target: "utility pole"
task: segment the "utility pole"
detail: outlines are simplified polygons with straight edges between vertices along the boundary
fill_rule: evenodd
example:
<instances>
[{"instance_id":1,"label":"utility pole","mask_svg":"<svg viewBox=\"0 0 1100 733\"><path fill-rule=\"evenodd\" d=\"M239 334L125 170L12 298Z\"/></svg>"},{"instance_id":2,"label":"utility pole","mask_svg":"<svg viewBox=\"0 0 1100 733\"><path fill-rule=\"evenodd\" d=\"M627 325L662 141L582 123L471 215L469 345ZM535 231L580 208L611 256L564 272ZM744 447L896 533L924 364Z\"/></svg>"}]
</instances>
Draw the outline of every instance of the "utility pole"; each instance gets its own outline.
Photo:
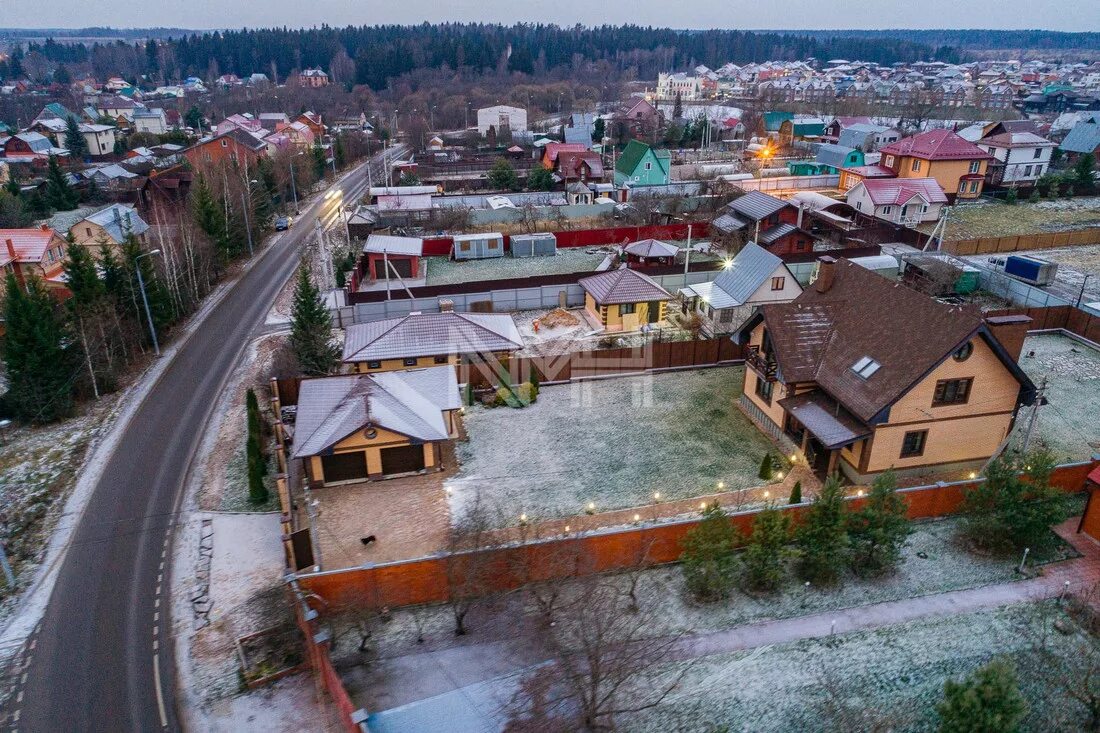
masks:
<instances>
[{"instance_id":1,"label":"utility pole","mask_svg":"<svg viewBox=\"0 0 1100 733\"><path fill-rule=\"evenodd\" d=\"M687 233L687 243L685 253L684 278L685 276L684 288L688 285L687 280L689 272L692 232L692 224L689 223Z\"/></svg>"},{"instance_id":2,"label":"utility pole","mask_svg":"<svg viewBox=\"0 0 1100 733\"><path fill-rule=\"evenodd\" d=\"M246 197L246 193L243 189L241 193L242 203L242 211L245 219L247 236L250 258L254 256L252 228L251 227L248 202Z\"/></svg>"},{"instance_id":3,"label":"utility pole","mask_svg":"<svg viewBox=\"0 0 1100 733\"><path fill-rule=\"evenodd\" d=\"M1022 452L1026 453L1037 421L1039 407L1041 406L1048 383L1048 378L1044 376L1036 392L1022 446Z\"/></svg>"},{"instance_id":4,"label":"utility pole","mask_svg":"<svg viewBox=\"0 0 1100 733\"><path fill-rule=\"evenodd\" d=\"M291 175L290 180L294 202L295 214L299 214L299 204L296 190L294 166L293 163L293 157L289 158L290 171Z\"/></svg>"},{"instance_id":5,"label":"utility pole","mask_svg":"<svg viewBox=\"0 0 1100 733\"><path fill-rule=\"evenodd\" d=\"M161 253L158 248L136 256L133 261L138 280L139 286L151 336L153 343L155 356L160 356L159 344L155 327L147 297L142 273L138 262L141 258L150 256Z\"/></svg>"}]
</instances>

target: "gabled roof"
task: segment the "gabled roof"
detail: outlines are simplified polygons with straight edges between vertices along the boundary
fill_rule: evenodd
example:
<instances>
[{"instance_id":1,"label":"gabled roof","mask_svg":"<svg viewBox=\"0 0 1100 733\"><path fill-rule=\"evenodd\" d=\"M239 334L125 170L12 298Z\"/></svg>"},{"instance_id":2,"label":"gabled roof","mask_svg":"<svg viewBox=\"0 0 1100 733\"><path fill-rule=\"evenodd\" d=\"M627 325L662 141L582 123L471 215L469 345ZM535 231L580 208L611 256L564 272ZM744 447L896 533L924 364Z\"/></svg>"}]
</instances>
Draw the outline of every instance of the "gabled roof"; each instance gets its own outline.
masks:
<instances>
[{"instance_id":1,"label":"gabled roof","mask_svg":"<svg viewBox=\"0 0 1100 733\"><path fill-rule=\"evenodd\" d=\"M34 228L10 229L0 229L0 250L6 259L8 255L6 241L11 239L16 255L16 261L20 262L35 263L41 262L54 237L58 236L54 229L38 227Z\"/></svg>"},{"instance_id":2,"label":"gabled roof","mask_svg":"<svg viewBox=\"0 0 1100 733\"><path fill-rule=\"evenodd\" d=\"M963 138L953 131L944 128L929 131L899 140L881 149L880 153L917 157L929 160L965 160L988 159L989 155L979 147Z\"/></svg>"},{"instance_id":3,"label":"gabled roof","mask_svg":"<svg viewBox=\"0 0 1100 733\"><path fill-rule=\"evenodd\" d=\"M1005 148L1027 147L1031 148L1040 147L1056 147L1057 144L1031 132L1025 131L1021 132L1005 132L984 138L980 142L989 146Z\"/></svg>"},{"instance_id":4,"label":"gabled roof","mask_svg":"<svg viewBox=\"0 0 1100 733\"><path fill-rule=\"evenodd\" d=\"M978 308L945 305L917 291L891 281L848 260L835 261L832 286L823 294L811 286L790 304L765 305L738 331L741 340L763 320L775 349L780 378L784 383L813 382L865 424L885 419L885 410L966 342L978 336L984 339L1021 386L1021 399L1028 403L1034 396L1034 385L989 331ZM852 368L866 358L878 363L880 368L863 378Z\"/></svg>"},{"instance_id":5,"label":"gabled roof","mask_svg":"<svg viewBox=\"0 0 1100 733\"><path fill-rule=\"evenodd\" d=\"M855 148L837 144L823 144L818 146L815 157L816 162L836 168L844 168L848 163L848 159L851 154L857 152ZM860 164L864 160L861 152L856 156Z\"/></svg>"},{"instance_id":6,"label":"gabled roof","mask_svg":"<svg viewBox=\"0 0 1100 733\"><path fill-rule=\"evenodd\" d=\"M121 204L113 204L87 217L85 219L103 227L116 243L122 243L129 232L138 237L148 230L149 226L137 213L133 207Z\"/></svg>"},{"instance_id":7,"label":"gabled roof","mask_svg":"<svg viewBox=\"0 0 1100 733\"><path fill-rule=\"evenodd\" d=\"M551 162L555 162L562 153L579 153L588 151L589 146L582 143L570 143L550 142L545 147L545 154Z\"/></svg>"},{"instance_id":8,"label":"gabled roof","mask_svg":"<svg viewBox=\"0 0 1100 733\"><path fill-rule=\"evenodd\" d=\"M660 150L652 148L648 145L633 138L627 145L618 159L615 166L615 170L625 175L632 175L647 154L652 151L660 166L667 166L667 162L662 162L670 160L670 153L666 150Z\"/></svg>"},{"instance_id":9,"label":"gabled roof","mask_svg":"<svg viewBox=\"0 0 1100 733\"><path fill-rule=\"evenodd\" d=\"M903 205L915 196L919 196L929 203L947 203L947 198L942 188L934 178L884 178L876 179L870 178L862 181L853 190L861 186L865 188L874 206L887 205Z\"/></svg>"},{"instance_id":10,"label":"gabled roof","mask_svg":"<svg viewBox=\"0 0 1100 733\"><path fill-rule=\"evenodd\" d=\"M1084 121L1075 125L1066 136L1060 146L1065 151L1079 153L1093 153L1100 145L1100 123L1093 121Z\"/></svg>"},{"instance_id":11,"label":"gabled roof","mask_svg":"<svg viewBox=\"0 0 1100 733\"><path fill-rule=\"evenodd\" d=\"M747 219L755 222L766 218L780 211L789 205L782 200L759 191L750 191L735 199L727 205L727 209L732 213L743 219Z\"/></svg>"},{"instance_id":12,"label":"gabled roof","mask_svg":"<svg viewBox=\"0 0 1100 733\"><path fill-rule=\"evenodd\" d=\"M781 222L760 232L759 238L759 242L764 245L771 245L788 235L799 231L798 227L788 223Z\"/></svg>"},{"instance_id":13,"label":"gabled roof","mask_svg":"<svg viewBox=\"0 0 1100 733\"><path fill-rule=\"evenodd\" d=\"M578 284L600 305L611 304L635 303L656 300L660 301L672 299L671 294L651 278L639 272L629 269L624 265L618 269L609 271L581 279Z\"/></svg>"},{"instance_id":14,"label":"gabled roof","mask_svg":"<svg viewBox=\"0 0 1100 733\"><path fill-rule=\"evenodd\" d=\"M645 239L630 244L625 247L625 251L630 254L640 257L675 257L679 250L675 245L670 244L654 239Z\"/></svg>"},{"instance_id":15,"label":"gabled roof","mask_svg":"<svg viewBox=\"0 0 1100 733\"><path fill-rule=\"evenodd\" d=\"M748 242L734 258L729 268L722 271L714 281L714 289L721 292L712 292L708 301L713 308L731 307L745 304L762 284L763 285L777 268L784 265L779 257L753 242Z\"/></svg>"},{"instance_id":16,"label":"gabled roof","mask_svg":"<svg viewBox=\"0 0 1100 733\"><path fill-rule=\"evenodd\" d=\"M446 440L449 436L442 412L460 408L456 371L452 365L410 371L330 377L303 380L300 388L295 427L294 458L328 453L338 443L360 430L375 427L398 433L418 442Z\"/></svg>"},{"instance_id":17,"label":"gabled roof","mask_svg":"<svg viewBox=\"0 0 1100 733\"><path fill-rule=\"evenodd\" d=\"M579 176L582 166L587 164L593 177L602 177L604 173L603 161L601 156L595 152L588 151L584 152L560 152L558 158L559 170L567 177Z\"/></svg>"},{"instance_id":18,"label":"gabled roof","mask_svg":"<svg viewBox=\"0 0 1100 733\"><path fill-rule=\"evenodd\" d=\"M511 316L507 314L444 313L413 313L403 317L348 326L343 351L343 361L356 362L453 354L468 354L518 350L523 347L523 341Z\"/></svg>"}]
</instances>

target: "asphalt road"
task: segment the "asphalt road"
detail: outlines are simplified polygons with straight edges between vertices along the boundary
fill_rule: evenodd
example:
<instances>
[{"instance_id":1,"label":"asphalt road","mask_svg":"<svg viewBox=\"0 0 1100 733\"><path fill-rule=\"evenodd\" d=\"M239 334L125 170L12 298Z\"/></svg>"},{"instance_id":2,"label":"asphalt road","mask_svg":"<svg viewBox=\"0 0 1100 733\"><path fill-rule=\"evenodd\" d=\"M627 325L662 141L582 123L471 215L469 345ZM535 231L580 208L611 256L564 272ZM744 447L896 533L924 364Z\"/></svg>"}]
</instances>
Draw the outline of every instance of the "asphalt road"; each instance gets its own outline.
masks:
<instances>
[{"instance_id":1,"label":"asphalt road","mask_svg":"<svg viewBox=\"0 0 1100 733\"><path fill-rule=\"evenodd\" d=\"M277 237L178 350L129 423L115 453L109 459L68 548L48 606L35 636L26 679L7 719L12 728L22 731L156 731L181 729L175 707L175 672L171 634L169 579L172 541L187 475L217 399L251 335L263 323L275 297L294 272L302 242L314 234L314 222L326 200L321 197L300 216L291 230ZM338 183L349 199L367 186L366 166L361 166ZM381 162L374 161L376 181Z\"/></svg>"}]
</instances>

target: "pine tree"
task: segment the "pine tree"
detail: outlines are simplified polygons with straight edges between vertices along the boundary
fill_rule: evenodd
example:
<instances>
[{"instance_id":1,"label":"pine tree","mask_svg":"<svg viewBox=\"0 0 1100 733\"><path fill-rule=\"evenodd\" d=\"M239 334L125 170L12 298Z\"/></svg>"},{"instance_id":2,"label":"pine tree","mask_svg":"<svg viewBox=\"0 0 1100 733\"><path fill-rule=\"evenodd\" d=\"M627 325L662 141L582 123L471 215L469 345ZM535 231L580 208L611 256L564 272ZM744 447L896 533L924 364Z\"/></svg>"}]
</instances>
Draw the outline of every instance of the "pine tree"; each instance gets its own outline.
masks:
<instances>
[{"instance_id":1,"label":"pine tree","mask_svg":"<svg viewBox=\"0 0 1100 733\"><path fill-rule=\"evenodd\" d=\"M1020 692L1014 667L1008 661L997 659L980 668L969 677L960 682L949 680L944 684L944 700L937 705L941 733L1014 733L1021 730L1021 725L1028 709L1027 703Z\"/></svg>"},{"instance_id":2,"label":"pine tree","mask_svg":"<svg viewBox=\"0 0 1100 733\"><path fill-rule=\"evenodd\" d=\"M901 550L910 531L910 523L906 516L907 506L905 501L897 492L896 476L891 469L875 477L868 497L863 507L849 516L848 531L852 551L851 558L851 567L856 574L864 576L876 576L892 571L900 560Z\"/></svg>"},{"instance_id":3,"label":"pine tree","mask_svg":"<svg viewBox=\"0 0 1100 733\"><path fill-rule=\"evenodd\" d=\"M117 385L111 357L111 346L108 342L111 309L106 288L97 271L96 262L86 248L74 243L70 233L65 268L67 286L73 296L66 301L67 307L93 396L97 398L103 393L113 391Z\"/></svg>"},{"instance_id":4,"label":"pine tree","mask_svg":"<svg viewBox=\"0 0 1100 733\"><path fill-rule=\"evenodd\" d=\"M251 388L246 392L247 424L246 457L249 488L249 501L254 504L262 504L268 499L268 492L264 480L267 470L266 462L263 452L262 422L257 398Z\"/></svg>"},{"instance_id":5,"label":"pine tree","mask_svg":"<svg viewBox=\"0 0 1100 733\"><path fill-rule=\"evenodd\" d=\"M170 296L160 280L156 275L152 257L142 256L143 252L139 239L131 233L124 238L121 250L121 262L127 277L127 287L131 296L129 300L134 306L133 316L143 323L147 319L141 289L144 285L144 292L155 327L158 332L173 322L173 310ZM140 269L141 276L140 283L137 274Z\"/></svg>"},{"instance_id":6,"label":"pine tree","mask_svg":"<svg viewBox=\"0 0 1100 733\"><path fill-rule=\"evenodd\" d=\"M199 176L191 190L190 195L191 214L196 225L209 239L223 258L228 259L229 255L229 242L223 212L214 198L212 191L204 176Z\"/></svg>"},{"instance_id":7,"label":"pine tree","mask_svg":"<svg viewBox=\"0 0 1100 733\"><path fill-rule=\"evenodd\" d=\"M987 467L984 481L978 486L967 491L962 506L964 514L962 533L976 546L986 550L1019 551L1028 546L1034 552L1044 551L1057 541L1050 528L1065 518L1067 510L1064 494L1049 485L1049 479L1054 463L1052 455L1047 450L1038 450L1019 458L1013 458L1006 454L991 462Z\"/></svg>"},{"instance_id":8,"label":"pine tree","mask_svg":"<svg viewBox=\"0 0 1100 733\"><path fill-rule=\"evenodd\" d=\"M69 184L56 157L50 154L49 158L45 192L45 201L52 209L60 211L68 211L76 208L79 200L78 195Z\"/></svg>"},{"instance_id":9,"label":"pine tree","mask_svg":"<svg viewBox=\"0 0 1100 733\"><path fill-rule=\"evenodd\" d=\"M26 210L22 199L18 194L13 195L6 189L0 189L0 229L16 229L29 227L33 220Z\"/></svg>"},{"instance_id":10,"label":"pine tree","mask_svg":"<svg viewBox=\"0 0 1100 733\"><path fill-rule=\"evenodd\" d=\"M674 99L674 103L672 115L672 120L678 120L682 119L683 115L682 101L681 92L676 92Z\"/></svg>"},{"instance_id":11,"label":"pine tree","mask_svg":"<svg viewBox=\"0 0 1100 733\"><path fill-rule=\"evenodd\" d=\"M700 601L712 601L727 597L734 587L736 564L735 550L740 539L737 529L732 525L723 509L715 502L704 508L702 521L685 535L682 545L681 562L688 590Z\"/></svg>"},{"instance_id":12,"label":"pine tree","mask_svg":"<svg viewBox=\"0 0 1100 733\"><path fill-rule=\"evenodd\" d=\"M311 162L315 179L319 181L325 177L327 161L324 149L320 144L314 144L312 151L312 155Z\"/></svg>"},{"instance_id":13,"label":"pine tree","mask_svg":"<svg viewBox=\"0 0 1100 733\"><path fill-rule=\"evenodd\" d=\"M803 578L817 584L823 584L835 581L844 565L848 548L844 495L838 478L834 476L826 480L821 491L816 495L796 535L798 547L801 553L799 571Z\"/></svg>"},{"instance_id":14,"label":"pine tree","mask_svg":"<svg viewBox=\"0 0 1100 733\"><path fill-rule=\"evenodd\" d=\"M1074 185L1086 191L1091 190L1095 185L1095 176L1094 172L1095 160L1093 155L1084 154L1080 156L1073 168L1073 173Z\"/></svg>"},{"instance_id":15,"label":"pine tree","mask_svg":"<svg viewBox=\"0 0 1100 733\"><path fill-rule=\"evenodd\" d=\"M788 553L787 545L790 533L789 519L786 514L772 507L767 507L755 517L752 531L745 553L744 561L745 569L745 579L748 586L756 590L771 591L779 587L784 575L784 562Z\"/></svg>"},{"instance_id":16,"label":"pine tree","mask_svg":"<svg viewBox=\"0 0 1100 733\"><path fill-rule=\"evenodd\" d=\"M74 160L82 160L89 155L89 150L86 139L80 130L77 120L74 116L70 116L67 120L66 131L66 147Z\"/></svg>"},{"instance_id":17,"label":"pine tree","mask_svg":"<svg viewBox=\"0 0 1100 733\"><path fill-rule=\"evenodd\" d=\"M505 158L500 158L493 165L487 175L488 182L492 188L503 190L518 190L518 177L512 165Z\"/></svg>"},{"instance_id":18,"label":"pine tree","mask_svg":"<svg viewBox=\"0 0 1100 733\"><path fill-rule=\"evenodd\" d=\"M297 281L294 294L290 342L298 361L304 373L309 376L321 376L331 373L338 364L339 352L332 338L332 329L331 318L323 302L319 291L312 281L307 267L304 263L299 267Z\"/></svg>"},{"instance_id":19,"label":"pine tree","mask_svg":"<svg viewBox=\"0 0 1100 733\"><path fill-rule=\"evenodd\" d=\"M606 124L604 118L600 117L594 121L592 138L593 142L598 144L602 143L604 136L605 138Z\"/></svg>"},{"instance_id":20,"label":"pine tree","mask_svg":"<svg viewBox=\"0 0 1100 733\"><path fill-rule=\"evenodd\" d=\"M184 115L184 121L187 126L197 130L201 130L203 126L203 115L197 106L192 105Z\"/></svg>"},{"instance_id":21,"label":"pine tree","mask_svg":"<svg viewBox=\"0 0 1100 733\"><path fill-rule=\"evenodd\" d=\"M342 135L337 135L333 145L333 154L336 167L342 170L347 163L347 154L346 149Z\"/></svg>"},{"instance_id":22,"label":"pine tree","mask_svg":"<svg viewBox=\"0 0 1100 733\"><path fill-rule=\"evenodd\" d=\"M802 487L800 481L796 481L792 489L789 500L789 504L798 504L802 502Z\"/></svg>"},{"instance_id":23,"label":"pine tree","mask_svg":"<svg viewBox=\"0 0 1100 733\"><path fill-rule=\"evenodd\" d=\"M39 278L33 276L22 286L10 272L6 277L4 308L6 327L3 354L9 386L5 399L14 416L23 421L38 424L48 423L70 415L73 407L71 362L65 347L66 335L59 308Z\"/></svg>"},{"instance_id":24,"label":"pine tree","mask_svg":"<svg viewBox=\"0 0 1100 733\"><path fill-rule=\"evenodd\" d=\"M774 474L773 467L772 458L770 453L766 453L763 458L761 464L758 474L758 477L763 480L771 480Z\"/></svg>"},{"instance_id":25,"label":"pine tree","mask_svg":"<svg viewBox=\"0 0 1100 733\"><path fill-rule=\"evenodd\" d=\"M553 175L548 169L538 166L529 172L527 180L527 188L531 191L549 191L553 189L554 185Z\"/></svg>"}]
</instances>

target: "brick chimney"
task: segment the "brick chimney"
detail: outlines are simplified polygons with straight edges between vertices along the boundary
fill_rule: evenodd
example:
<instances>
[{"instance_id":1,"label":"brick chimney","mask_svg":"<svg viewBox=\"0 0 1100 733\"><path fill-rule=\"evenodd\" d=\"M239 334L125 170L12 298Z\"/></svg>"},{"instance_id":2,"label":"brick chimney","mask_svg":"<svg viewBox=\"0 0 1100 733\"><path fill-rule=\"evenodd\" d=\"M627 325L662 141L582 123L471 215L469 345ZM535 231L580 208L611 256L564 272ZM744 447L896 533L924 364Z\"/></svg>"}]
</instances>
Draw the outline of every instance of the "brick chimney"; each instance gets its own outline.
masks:
<instances>
[{"instance_id":1,"label":"brick chimney","mask_svg":"<svg viewBox=\"0 0 1100 733\"><path fill-rule=\"evenodd\" d=\"M41 231L45 232L49 232L51 229L49 225L44 223L40 225L40 227Z\"/></svg>"},{"instance_id":2,"label":"brick chimney","mask_svg":"<svg viewBox=\"0 0 1100 733\"><path fill-rule=\"evenodd\" d=\"M818 259L818 268L817 277L814 283L815 289L820 293L827 293L831 288L835 279L836 260L834 257L825 255Z\"/></svg>"},{"instance_id":3,"label":"brick chimney","mask_svg":"<svg viewBox=\"0 0 1100 733\"><path fill-rule=\"evenodd\" d=\"M1018 361L1022 352L1023 344L1032 321L1031 317L1024 315L989 316L985 320L991 332L1014 361Z\"/></svg>"},{"instance_id":4,"label":"brick chimney","mask_svg":"<svg viewBox=\"0 0 1100 733\"><path fill-rule=\"evenodd\" d=\"M6 247L8 254L14 262L18 259L17 254L15 250L13 240L9 238L5 240Z\"/></svg>"},{"instance_id":5,"label":"brick chimney","mask_svg":"<svg viewBox=\"0 0 1100 733\"><path fill-rule=\"evenodd\" d=\"M441 299L438 301L440 312L445 313L454 312L454 305L453 300L449 299Z\"/></svg>"}]
</instances>

